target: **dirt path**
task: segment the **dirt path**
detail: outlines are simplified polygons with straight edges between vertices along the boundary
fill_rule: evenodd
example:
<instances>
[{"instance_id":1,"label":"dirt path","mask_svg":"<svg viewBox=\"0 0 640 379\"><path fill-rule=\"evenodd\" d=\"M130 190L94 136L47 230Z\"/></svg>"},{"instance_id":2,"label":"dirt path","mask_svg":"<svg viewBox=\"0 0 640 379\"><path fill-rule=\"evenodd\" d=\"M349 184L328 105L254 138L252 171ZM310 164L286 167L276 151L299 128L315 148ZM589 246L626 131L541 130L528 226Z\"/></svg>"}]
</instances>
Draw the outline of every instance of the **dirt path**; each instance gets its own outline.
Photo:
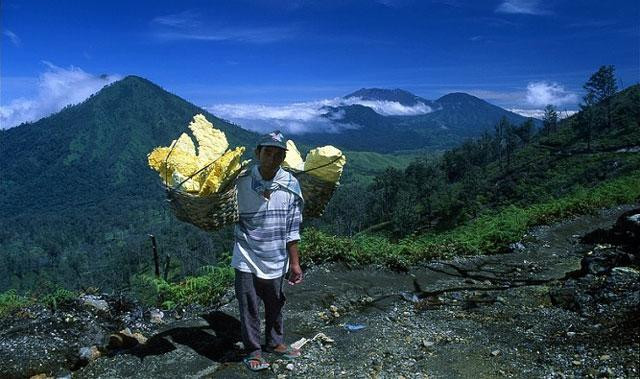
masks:
<instances>
[{"instance_id":1,"label":"dirt path","mask_svg":"<svg viewBox=\"0 0 640 379\"><path fill-rule=\"evenodd\" d=\"M597 214L533 229L515 252L503 255L462 258L455 261L429 263L406 274L374 269L349 270L339 265L320 266L309 271L302 285L287 288L288 302L285 315L287 338L291 343L303 337L310 338L321 332L333 339L333 343L310 342L303 347L303 356L288 369L285 362L269 357L274 364L272 369L258 374L249 373L238 362L240 356L234 343L239 340L235 300L207 316L171 322L147 343L147 349L100 359L73 374L79 378L113 377L169 378L234 377L339 377L424 378L561 377L586 377L590 376L635 377L639 376L637 357L640 351L638 337L620 338L619 333L576 312L552 305L549 294L550 288L559 287L567 273L579 270L585 247L577 243L577 237L600 227L610 227L620 214L633 207L617 207ZM438 296L413 299L415 282L426 292L466 287L475 289L446 292ZM357 331L345 330L347 324L361 324L364 328Z\"/></svg>"}]
</instances>

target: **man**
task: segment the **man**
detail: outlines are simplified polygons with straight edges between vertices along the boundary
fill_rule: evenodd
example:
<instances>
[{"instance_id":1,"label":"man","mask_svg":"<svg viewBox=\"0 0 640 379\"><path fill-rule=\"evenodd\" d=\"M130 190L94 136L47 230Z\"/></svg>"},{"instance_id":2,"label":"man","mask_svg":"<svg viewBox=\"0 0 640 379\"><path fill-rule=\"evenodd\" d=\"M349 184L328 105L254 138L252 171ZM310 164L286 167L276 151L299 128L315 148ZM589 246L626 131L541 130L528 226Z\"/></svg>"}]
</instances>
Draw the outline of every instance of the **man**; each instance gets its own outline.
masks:
<instances>
[{"instance_id":1,"label":"man","mask_svg":"<svg viewBox=\"0 0 640 379\"><path fill-rule=\"evenodd\" d=\"M302 271L299 264L298 246L303 200L299 183L293 175L280 167L286 155L286 145L283 135L277 130L262 137L254 151L259 164L252 167L239 177L237 182L239 219L234 231L235 242L231 266L235 268L235 290L239 305L242 337L245 348L249 354L243 361L252 372L268 368L269 364L263 359L260 341L259 299L264 302L265 312L265 335L267 351L275 353L289 359L299 356L300 352L284 343L282 308L285 303L285 297L282 290L285 274L289 271L289 283L293 285L302 282Z\"/></svg>"}]
</instances>

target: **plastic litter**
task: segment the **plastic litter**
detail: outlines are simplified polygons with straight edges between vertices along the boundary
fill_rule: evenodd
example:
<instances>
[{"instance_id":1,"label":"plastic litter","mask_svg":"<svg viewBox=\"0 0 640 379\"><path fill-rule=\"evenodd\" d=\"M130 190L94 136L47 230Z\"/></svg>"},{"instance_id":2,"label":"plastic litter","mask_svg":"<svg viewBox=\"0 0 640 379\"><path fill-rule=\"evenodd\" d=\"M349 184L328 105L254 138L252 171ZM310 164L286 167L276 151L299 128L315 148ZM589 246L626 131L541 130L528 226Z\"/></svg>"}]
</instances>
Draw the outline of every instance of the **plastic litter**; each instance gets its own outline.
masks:
<instances>
[{"instance_id":1,"label":"plastic litter","mask_svg":"<svg viewBox=\"0 0 640 379\"><path fill-rule=\"evenodd\" d=\"M410 302L415 303L416 303L420 301L419 297L414 293L408 292L402 292L401 294L402 298Z\"/></svg>"},{"instance_id":2,"label":"plastic litter","mask_svg":"<svg viewBox=\"0 0 640 379\"><path fill-rule=\"evenodd\" d=\"M344 325L344 328L349 331L352 332L358 331L363 329L366 328L366 325L359 323L348 323Z\"/></svg>"},{"instance_id":3,"label":"plastic litter","mask_svg":"<svg viewBox=\"0 0 640 379\"><path fill-rule=\"evenodd\" d=\"M325 333L320 332L310 339L304 338L304 337L297 341L291 344L292 349L300 349L307 343L315 340L319 340L322 342L327 343L331 343L335 342L333 339L324 334Z\"/></svg>"}]
</instances>

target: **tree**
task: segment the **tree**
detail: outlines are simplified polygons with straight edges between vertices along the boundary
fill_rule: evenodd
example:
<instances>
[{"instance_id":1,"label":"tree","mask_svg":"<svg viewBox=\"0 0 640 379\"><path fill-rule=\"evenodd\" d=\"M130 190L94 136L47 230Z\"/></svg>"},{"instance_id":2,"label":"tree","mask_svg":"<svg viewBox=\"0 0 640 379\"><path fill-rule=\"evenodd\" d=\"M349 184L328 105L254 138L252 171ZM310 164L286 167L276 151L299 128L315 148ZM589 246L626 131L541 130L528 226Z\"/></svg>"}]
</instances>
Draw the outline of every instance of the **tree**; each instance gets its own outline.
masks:
<instances>
[{"instance_id":1,"label":"tree","mask_svg":"<svg viewBox=\"0 0 640 379\"><path fill-rule=\"evenodd\" d=\"M503 154L506 150L507 144L507 131L511 126L509 122L506 117L502 117L498 123L495 127L495 134L494 138L495 148L496 154L498 158L500 168L503 169Z\"/></svg>"},{"instance_id":2,"label":"tree","mask_svg":"<svg viewBox=\"0 0 640 379\"><path fill-rule=\"evenodd\" d=\"M588 96L593 96L593 100L597 103L606 99L613 95L617 92L617 87L614 73L615 69L613 65L608 65L606 66L601 66L597 72L592 75L583 87L586 91Z\"/></svg>"},{"instance_id":3,"label":"tree","mask_svg":"<svg viewBox=\"0 0 640 379\"><path fill-rule=\"evenodd\" d=\"M521 142L523 146L529 143L531 139L533 133L534 127L533 119L529 118L514 130Z\"/></svg>"},{"instance_id":4,"label":"tree","mask_svg":"<svg viewBox=\"0 0 640 379\"><path fill-rule=\"evenodd\" d=\"M511 159L517 147L518 143L518 135L516 129L518 128L512 124L508 124L506 128L506 136L505 140L506 142L505 146L505 150L507 161L507 168L511 168Z\"/></svg>"},{"instance_id":5,"label":"tree","mask_svg":"<svg viewBox=\"0 0 640 379\"><path fill-rule=\"evenodd\" d=\"M606 66L601 66L597 72L592 75L583 87L587 91L584 100L586 105L604 102L605 114L605 123L607 128L611 127L611 108L608 99L617 92L617 88L614 70L614 65L608 65ZM588 99L591 103L587 102Z\"/></svg>"},{"instance_id":6,"label":"tree","mask_svg":"<svg viewBox=\"0 0 640 379\"><path fill-rule=\"evenodd\" d=\"M555 132L557 127L558 119L558 114L555 107L551 104L549 104L544 108L543 125L543 132L547 135L551 132Z\"/></svg>"},{"instance_id":7,"label":"tree","mask_svg":"<svg viewBox=\"0 0 640 379\"><path fill-rule=\"evenodd\" d=\"M581 110L578 124L577 125L579 135L586 139L587 145L587 150L591 150L591 142L593 131L593 126L595 118L595 106L596 102L595 99L595 95L591 93L587 93L583 99L583 104L580 104Z\"/></svg>"}]
</instances>

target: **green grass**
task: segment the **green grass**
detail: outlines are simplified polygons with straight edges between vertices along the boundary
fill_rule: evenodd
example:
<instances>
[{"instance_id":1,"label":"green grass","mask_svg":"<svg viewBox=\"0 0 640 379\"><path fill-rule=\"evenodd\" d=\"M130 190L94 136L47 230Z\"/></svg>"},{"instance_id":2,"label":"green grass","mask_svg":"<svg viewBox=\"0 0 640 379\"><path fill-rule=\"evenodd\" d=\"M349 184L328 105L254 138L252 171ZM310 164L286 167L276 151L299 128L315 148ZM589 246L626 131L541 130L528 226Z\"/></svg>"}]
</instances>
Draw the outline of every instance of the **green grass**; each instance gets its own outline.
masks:
<instances>
[{"instance_id":1,"label":"green grass","mask_svg":"<svg viewBox=\"0 0 640 379\"><path fill-rule=\"evenodd\" d=\"M45 294L38 296L33 296L28 293L24 295L21 295L14 289L7 290L6 292L0 293L0 318L4 317L22 308L24 308L34 304L42 304L55 311L62 305L69 302L78 297L78 293L61 288L56 288Z\"/></svg>"},{"instance_id":2,"label":"green grass","mask_svg":"<svg viewBox=\"0 0 640 379\"><path fill-rule=\"evenodd\" d=\"M133 287L139 299L148 305L154 305L163 307L165 309L172 309L176 307L195 303L207 306L212 304L218 300L232 282L234 278L234 270L230 265L228 261L215 266L205 266L200 269L199 275L189 276L178 282L173 283L149 274L136 275L133 279Z\"/></svg>"},{"instance_id":3,"label":"green grass","mask_svg":"<svg viewBox=\"0 0 640 379\"><path fill-rule=\"evenodd\" d=\"M571 194L554 200L525 207L509 206L499 211L482 215L470 222L447 232L408 237L396 243L379 236L357 236L351 239L342 237L329 236L315 229L307 229L303 234L301 246L303 263L307 265L333 261L341 261L351 265L377 264L393 268L403 269L418 262L436 258L450 258L455 256L503 253L510 243L520 240L524 233L533 226L552 222L579 215L590 214L600 208L621 204L637 202L640 198L640 171L631 174L605 182L593 188L580 187Z\"/></svg>"},{"instance_id":4,"label":"green grass","mask_svg":"<svg viewBox=\"0 0 640 379\"><path fill-rule=\"evenodd\" d=\"M53 291L40 297L38 301L53 310L57 310L59 306L72 301L80 295L76 292L72 291L62 288L58 288Z\"/></svg>"},{"instance_id":5,"label":"green grass","mask_svg":"<svg viewBox=\"0 0 640 379\"><path fill-rule=\"evenodd\" d=\"M33 300L26 296L17 295L17 290L11 289L5 292L0 293L0 318L6 316L14 311L29 305L33 303Z\"/></svg>"}]
</instances>

